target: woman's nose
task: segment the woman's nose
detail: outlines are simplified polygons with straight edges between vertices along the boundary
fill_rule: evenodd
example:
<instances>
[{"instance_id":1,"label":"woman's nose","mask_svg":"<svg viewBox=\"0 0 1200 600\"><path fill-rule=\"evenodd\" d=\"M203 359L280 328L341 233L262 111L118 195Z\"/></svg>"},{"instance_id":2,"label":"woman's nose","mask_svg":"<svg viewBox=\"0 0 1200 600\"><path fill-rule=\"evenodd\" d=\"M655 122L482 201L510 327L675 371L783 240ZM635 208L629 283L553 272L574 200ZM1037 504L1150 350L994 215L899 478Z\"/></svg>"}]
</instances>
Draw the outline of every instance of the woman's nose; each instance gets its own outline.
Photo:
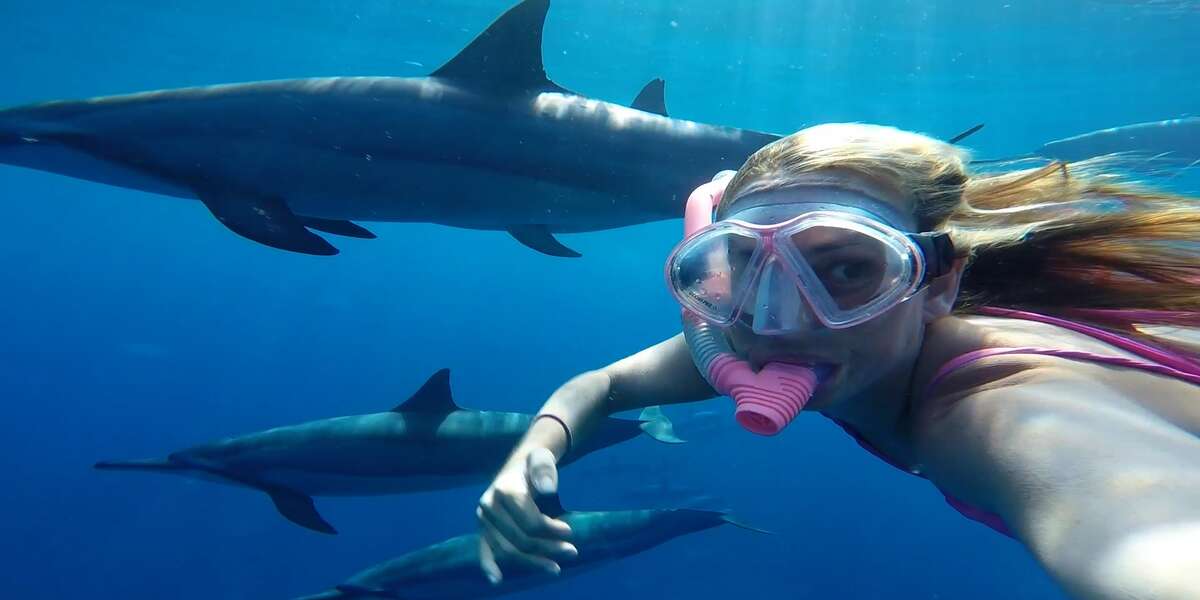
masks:
<instances>
[{"instance_id":1,"label":"woman's nose","mask_svg":"<svg viewBox=\"0 0 1200 600\"><path fill-rule=\"evenodd\" d=\"M789 273L775 260L771 260L763 268L756 283L754 293L750 296L753 303L751 329L756 335L782 335L787 333L811 330L816 324L816 320L798 288L794 277Z\"/></svg>"}]
</instances>

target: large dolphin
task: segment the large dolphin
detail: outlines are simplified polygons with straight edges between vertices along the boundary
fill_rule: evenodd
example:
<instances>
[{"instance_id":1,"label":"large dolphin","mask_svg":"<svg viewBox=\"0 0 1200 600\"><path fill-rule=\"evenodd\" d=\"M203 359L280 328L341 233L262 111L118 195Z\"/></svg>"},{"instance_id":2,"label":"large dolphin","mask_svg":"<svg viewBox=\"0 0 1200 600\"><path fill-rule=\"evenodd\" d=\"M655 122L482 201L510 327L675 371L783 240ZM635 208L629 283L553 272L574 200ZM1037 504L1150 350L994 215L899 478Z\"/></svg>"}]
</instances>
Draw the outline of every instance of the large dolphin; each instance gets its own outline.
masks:
<instances>
[{"instance_id":1,"label":"large dolphin","mask_svg":"<svg viewBox=\"0 0 1200 600\"><path fill-rule=\"evenodd\" d=\"M562 562L563 571L557 579L520 564L501 564L505 577L499 585L493 586L485 578L479 566L478 534L459 536L406 554L364 570L327 592L305 597L298 600L322 600L368 598L387 598L409 600L443 600L494 597L550 583L647 550L680 536L716 527L727 523L758 531L734 521L721 512L686 509L664 509L603 512L568 512L561 516L572 527L572 540L579 552L578 558Z\"/></svg>"},{"instance_id":2,"label":"large dolphin","mask_svg":"<svg viewBox=\"0 0 1200 600\"><path fill-rule=\"evenodd\" d=\"M651 82L631 108L579 95L548 80L541 59L542 31L550 0L524 0L502 16L450 61L425 78L345 77L272 81L168 90L75 101L50 102L0 111L0 162L148 192L200 200L229 230L268 246L315 255L336 255L337 249L310 230L359 237L375 237L351 220L427 222L472 229L505 230L527 246L555 256L579 256L552 237L555 232L585 232L680 217L687 192L721 169L737 169L748 155L779 136L670 118L666 114L661 81Z\"/></svg>"},{"instance_id":3,"label":"large dolphin","mask_svg":"<svg viewBox=\"0 0 1200 600\"><path fill-rule=\"evenodd\" d=\"M448 369L436 372L414 395L388 412L333 418L277 428L172 452L167 458L98 462L94 468L173 473L248 487L267 493L282 516L301 526L324 533L337 533L316 510L311 496L347 496L376 495L442 489L483 481L496 472L531 422L533 414L470 410L457 407L451 395ZM646 434L660 441L678 444L670 423L660 411L650 410L642 420L607 419L598 431L564 458L567 464L589 453Z\"/></svg>"}]
</instances>

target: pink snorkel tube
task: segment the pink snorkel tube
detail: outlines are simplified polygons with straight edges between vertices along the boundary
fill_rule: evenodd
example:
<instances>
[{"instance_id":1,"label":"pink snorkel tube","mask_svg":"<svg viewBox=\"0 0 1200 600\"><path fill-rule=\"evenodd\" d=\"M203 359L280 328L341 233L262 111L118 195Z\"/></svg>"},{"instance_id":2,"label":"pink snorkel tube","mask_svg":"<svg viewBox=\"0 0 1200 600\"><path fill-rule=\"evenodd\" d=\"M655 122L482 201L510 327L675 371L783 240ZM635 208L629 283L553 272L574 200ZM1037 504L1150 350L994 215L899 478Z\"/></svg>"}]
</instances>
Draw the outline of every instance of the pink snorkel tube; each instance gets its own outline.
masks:
<instances>
[{"instance_id":1,"label":"pink snorkel tube","mask_svg":"<svg viewBox=\"0 0 1200 600\"><path fill-rule=\"evenodd\" d=\"M807 404L818 383L818 376L810 366L787 363L771 362L755 373L749 363L734 354L723 331L684 308L683 313L684 334L696 366L715 390L734 399L736 420L747 430L760 435L775 435L785 428ZM713 211L720 201L732 175L732 171L725 171L692 192L687 202L684 219L685 239L713 222Z\"/></svg>"}]
</instances>

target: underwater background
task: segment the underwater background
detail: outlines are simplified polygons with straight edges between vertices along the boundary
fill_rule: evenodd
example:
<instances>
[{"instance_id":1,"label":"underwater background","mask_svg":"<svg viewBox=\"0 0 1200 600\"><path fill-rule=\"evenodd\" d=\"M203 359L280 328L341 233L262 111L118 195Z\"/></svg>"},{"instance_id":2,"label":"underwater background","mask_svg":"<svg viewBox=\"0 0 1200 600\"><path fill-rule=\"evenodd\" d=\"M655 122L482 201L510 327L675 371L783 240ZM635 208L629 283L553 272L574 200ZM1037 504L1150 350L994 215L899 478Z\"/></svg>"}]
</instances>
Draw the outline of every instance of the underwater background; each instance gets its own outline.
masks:
<instances>
[{"instance_id":1,"label":"underwater background","mask_svg":"<svg viewBox=\"0 0 1200 600\"><path fill-rule=\"evenodd\" d=\"M0 165L4 234L0 246L0 481L0 583L10 598L285 598L321 591L373 563L475 528L474 504L483 486L402 496L316 499L341 535L324 537L284 521L263 494L169 476L99 473L90 466L99 459L151 456L220 437L324 417L388 410L443 366L452 369L456 400L465 407L534 411L558 384L679 332L679 313L662 282L662 260L681 235L679 220L560 238L584 258L558 259L532 252L501 233L425 225L369 223L380 240L337 239L342 255L326 259L272 250L231 234L200 204ZM588 96L627 104L652 77L667 80L667 106L674 117L778 133L828 121L881 122L946 138L982 121L988 126L964 143L985 158L1027 153L1048 140L1105 127L1193 114L1200 106L1200 8L1188 2L1037 1L554 0L545 28L545 64L552 80ZM727 526L681 538L638 556L518 597L527 598L728 598L747 593L785 598L1053 599L1064 597L1018 544L956 514L932 486L873 459L830 422L809 414L776 438L758 438L735 426L729 399L667 409L686 445L668 447L641 437L564 469L563 502L577 509L695 506L730 509L742 520L777 533L767 537ZM512 0L115 1L0 1L0 106L195 85L310 76L426 74L448 59L512 4ZM1169 183L1196 192L1187 175Z\"/></svg>"}]
</instances>

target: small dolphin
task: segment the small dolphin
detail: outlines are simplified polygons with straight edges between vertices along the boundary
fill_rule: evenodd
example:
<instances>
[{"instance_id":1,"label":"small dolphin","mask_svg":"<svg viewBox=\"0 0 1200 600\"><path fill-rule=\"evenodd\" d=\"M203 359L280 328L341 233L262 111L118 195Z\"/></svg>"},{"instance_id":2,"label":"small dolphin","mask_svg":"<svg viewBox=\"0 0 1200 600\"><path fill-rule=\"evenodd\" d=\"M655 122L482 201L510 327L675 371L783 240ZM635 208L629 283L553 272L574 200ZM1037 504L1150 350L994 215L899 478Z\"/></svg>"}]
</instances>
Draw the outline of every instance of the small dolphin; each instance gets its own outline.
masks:
<instances>
[{"instance_id":1,"label":"small dolphin","mask_svg":"<svg viewBox=\"0 0 1200 600\"><path fill-rule=\"evenodd\" d=\"M681 217L687 193L722 169L737 169L751 153L780 136L667 117L662 80L649 83L631 108L582 96L549 80L542 61L543 26L551 0L525 0L509 10L452 59L427 77L342 77L271 81L179 89L26 106L0 111L0 162L117 186L201 201L222 224L241 236L275 248L316 255L335 255L338 249L311 230L363 239L376 236L352 221L428 222L463 228L506 231L524 245L552 256L580 256L554 238L554 233L592 231Z\"/></svg>"},{"instance_id":2,"label":"small dolphin","mask_svg":"<svg viewBox=\"0 0 1200 600\"><path fill-rule=\"evenodd\" d=\"M478 534L458 536L365 569L331 591L305 597L297 600L322 600L368 598L385 598L409 600L467 599L499 596L550 583L647 550L680 536L728 524L766 533L739 523L721 512L686 509L558 513L572 528L572 540L579 552L578 558L562 562L562 574L554 579L539 571L517 564L500 564L505 576L499 585L493 586L485 578L479 566Z\"/></svg>"},{"instance_id":3,"label":"small dolphin","mask_svg":"<svg viewBox=\"0 0 1200 600\"><path fill-rule=\"evenodd\" d=\"M1188 165L1200 161L1200 117L1184 118L1134 124L1103 129L1047 142L1032 153L1008 158L973 160L974 164L1004 163L1018 160L1039 158L1073 162L1113 154L1133 154L1151 157L1157 162Z\"/></svg>"},{"instance_id":4,"label":"small dolphin","mask_svg":"<svg viewBox=\"0 0 1200 600\"><path fill-rule=\"evenodd\" d=\"M534 418L531 414L460 409L451 396L448 368L437 371L414 395L388 412L326 419L226 439L175 452L162 459L96 462L96 469L147 471L179 474L257 489L269 495L280 514L298 525L323 533L337 532L316 510L311 496L350 496L390 494L450 488L483 481L496 472ZM644 434L664 443L680 443L665 415L651 411L644 420L608 419L586 442L565 457L564 465L592 452Z\"/></svg>"},{"instance_id":5,"label":"small dolphin","mask_svg":"<svg viewBox=\"0 0 1200 600\"><path fill-rule=\"evenodd\" d=\"M1200 116L1120 126L1091 132L1045 143L1035 154L1043 157L1067 161L1077 161L1098 156L1121 153L1135 153L1154 156L1157 160L1190 163L1200 160Z\"/></svg>"}]
</instances>

